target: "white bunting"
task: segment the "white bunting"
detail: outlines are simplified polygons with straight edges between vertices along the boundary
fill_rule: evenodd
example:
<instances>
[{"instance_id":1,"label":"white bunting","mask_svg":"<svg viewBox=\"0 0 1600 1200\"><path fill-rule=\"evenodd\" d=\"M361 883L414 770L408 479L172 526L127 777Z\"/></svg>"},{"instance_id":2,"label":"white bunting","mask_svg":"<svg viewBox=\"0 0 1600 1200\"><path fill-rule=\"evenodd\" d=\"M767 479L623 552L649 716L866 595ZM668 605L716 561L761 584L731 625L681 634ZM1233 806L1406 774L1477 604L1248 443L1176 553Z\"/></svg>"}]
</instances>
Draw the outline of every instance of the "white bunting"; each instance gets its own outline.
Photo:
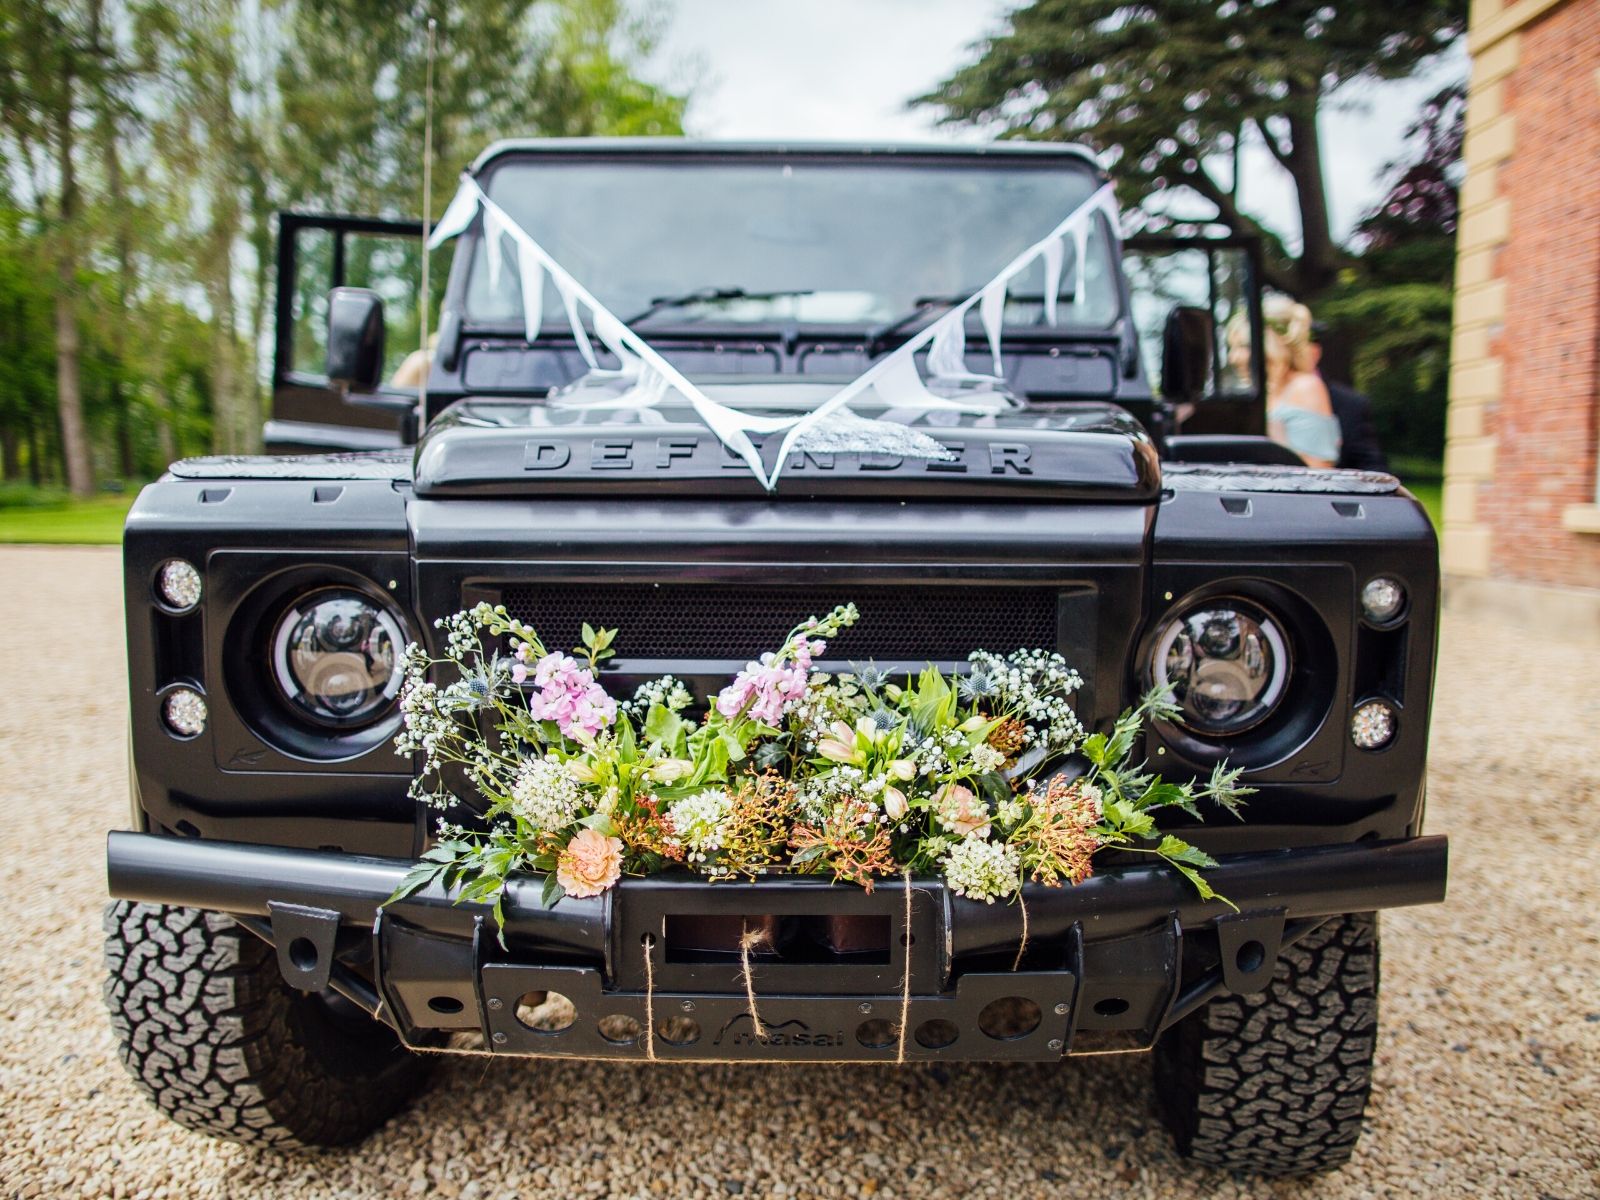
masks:
<instances>
[{"instance_id":1,"label":"white bunting","mask_svg":"<svg viewBox=\"0 0 1600 1200\"><path fill-rule=\"evenodd\" d=\"M1086 282L1086 252L1095 212L1104 212L1115 230L1117 215L1110 184L1104 185L1039 241L1026 248L979 290L913 335L809 413L798 417L766 417L745 413L711 399L561 267L535 239L488 197L474 179L464 175L460 188L427 242L430 249L465 231L478 211L483 213L490 287L498 287L505 237L516 245L524 302L524 323L529 341L537 336L542 316L543 286L546 274L558 291L578 350L593 373L599 365L582 316L587 309L595 335L621 363L615 375L632 381L616 398L562 407L648 410L657 407L670 390L682 395L721 442L740 457L768 491L775 489L779 474L797 445L816 444L806 436L870 388L889 406L897 408L992 413L1004 407L994 392L951 400L930 393L916 370L915 356L926 348L929 376L941 380L995 384L1002 380L1001 336L1008 283L1035 261L1044 260L1046 317L1053 325L1066 236L1073 236L1076 253L1076 302L1082 304ZM965 361L965 319L977 306L995 370L993 376L970 372ZM786 432L770 473L749 434ZM841 432L883 423L856 420L832 425L834 443Z\"/></svg>"}]
</instances>

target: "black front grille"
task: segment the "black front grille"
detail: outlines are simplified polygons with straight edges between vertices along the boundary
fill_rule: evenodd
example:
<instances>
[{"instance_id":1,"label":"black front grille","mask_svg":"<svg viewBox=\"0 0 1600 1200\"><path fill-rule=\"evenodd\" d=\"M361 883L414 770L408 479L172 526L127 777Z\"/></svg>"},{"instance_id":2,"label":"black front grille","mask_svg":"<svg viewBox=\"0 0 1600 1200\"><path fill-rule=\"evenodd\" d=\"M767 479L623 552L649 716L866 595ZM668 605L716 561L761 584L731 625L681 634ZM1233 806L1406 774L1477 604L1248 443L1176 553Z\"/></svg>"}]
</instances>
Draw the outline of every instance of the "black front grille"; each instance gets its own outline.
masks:
<instances>
[{"instance_id":1,"label":"black front grille","mask_svg":"<svg viewBox=\"0 0 1600 1200\"><path fill-rule=\"evenodd\" d=\"M503 587L500 600L512 615L534 627L548 646L562 649L579 645L582 622L621 629L615 648L620 659L746 660L776 646L799 621L850 600L861 610L861 621L834 640L825 657L861 661L957 661L979 647L1005 653L1018 648L1053 648L1056 643L1057 591L1044 587L931 585L901 586L839 584L831 586L649 583L601 584L515 584Z\"/></svg>"}]
</instances>

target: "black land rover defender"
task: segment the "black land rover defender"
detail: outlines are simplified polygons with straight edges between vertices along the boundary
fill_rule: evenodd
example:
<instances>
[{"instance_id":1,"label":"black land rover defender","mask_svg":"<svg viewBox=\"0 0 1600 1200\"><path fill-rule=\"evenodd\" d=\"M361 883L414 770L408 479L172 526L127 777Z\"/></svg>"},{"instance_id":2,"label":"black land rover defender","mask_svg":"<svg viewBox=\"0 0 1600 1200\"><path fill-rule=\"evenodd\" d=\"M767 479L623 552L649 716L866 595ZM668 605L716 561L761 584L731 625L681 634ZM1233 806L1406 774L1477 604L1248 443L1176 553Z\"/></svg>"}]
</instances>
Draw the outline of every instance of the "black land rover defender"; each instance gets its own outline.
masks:
<instances>
[{"instance_id":1,"label":"black land rover defender","mask_svg":"<svg viewBox=\"0 0 1600 1200\"><path fill-rule=\"evenodd\" d=\"M1443 899L1446 841L1420 834L1438 590L1435 536L1421 507L1388 476L1307 469L1264 437L1261 386L1218 352L1224 322L1262 331L1251 244L1238 240L1129 240L1100 219L1046 306L1042 269L1016 281L1003 316L1004 404L984 414L860 411L916 425L953 458L797 454L770 494L684 405L590 409L566 402L596 385L556 298L530 340L515 275L487 268L481 217L462 235L443 280L437 339L420 392L381 383L417 343L418 224L283 215L274 413L266 435L283 456L180 461L137 499L124 538L134 828L109 836L108 999L125 1063L156 1105L182 1125L238 1140L331 1145L368 1133L422 1087L431 1049L580 1058L799 1061L1056 1061L1067 1055L1148 1050L1160 1104L1181 1152L1208 1163L1266 1173L1313 1171L1346 1161L1361 1127L1377 1039L1378 909ZM623 626L628 636L604 677L613 694L669 671L701 697L797 618L854 599L871 619L838 640L838 659L953 670L969 648L1055 647L1085 678L1075 708L1085 727L1100 729L1171 664L1174 633L1184 632L1189 701L1144 733L1143 757L1170 778L1200 777L1226 759L1255 790L1242 821L1219 818L1181 830L1220 861L1209 881L1237 907L1205 902L1165 864L1112 856L1077 887L1026 887L1025 904L966 901L935 879L884 879L871 893L796 874L718 883L666 873L546 907L533 876L508 886L503 942L485 908L432 887L384 904L437 834L437 813L407 797L415 765L396 751L398 671L371 665L352 688L348 631L437 646L436 618L486 600L575 645L581 619ZM489 196L706 392L745 411L803 412L907 339L1105 182L1092 156L1073 147L865 147L587 141L497 144L471 170ZM867 937L843 951L795 938L753 968L767 1028L751 1028L738 957L696 935L713 918L812 921L860 916ZM567 999L566 1027L525 1020L529 995ZM990 369L975 319L971 367Z\"/></svg>"}]
</instances>

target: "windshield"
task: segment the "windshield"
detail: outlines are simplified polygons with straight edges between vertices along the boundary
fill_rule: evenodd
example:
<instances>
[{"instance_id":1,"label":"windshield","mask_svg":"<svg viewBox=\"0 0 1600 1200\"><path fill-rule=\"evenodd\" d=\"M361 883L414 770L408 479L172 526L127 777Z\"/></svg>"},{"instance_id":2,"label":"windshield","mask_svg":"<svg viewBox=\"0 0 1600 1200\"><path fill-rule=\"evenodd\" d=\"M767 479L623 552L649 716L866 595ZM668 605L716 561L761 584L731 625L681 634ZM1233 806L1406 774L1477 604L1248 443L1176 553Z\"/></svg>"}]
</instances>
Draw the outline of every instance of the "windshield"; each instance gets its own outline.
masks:
<instances>
[{"instance_id":1,"label":"windshield","mask_svg":"<svg viewBox=\"0 0 1600 1200\"><path fill-rule=\"evenodd\" d=\"M806 325L871 327L900 320L923 306L964 299L1092 194L1099 182L1089 170L1068 162L911 162L890 160L818 161L796 159L758 161L505 161L494 168L486 186L489 195L618 316L656 330L698 324L797 322ZM1057 325L1107 327L1118 313L1118 289L1108 230L1097 218L1086 256L1084 295L1075 295L1078 274L1072 240L1067 238ZM522 311L517 271L503 271L492 289L482 239L477 239L467 295L467 317L475 323L516 322ZM1044 326L1042 262L1014 278L1004 320L1010 326ZM558 297L547 282L545 326L554 329L566 320Z\"/></svg>"}]
</instances>

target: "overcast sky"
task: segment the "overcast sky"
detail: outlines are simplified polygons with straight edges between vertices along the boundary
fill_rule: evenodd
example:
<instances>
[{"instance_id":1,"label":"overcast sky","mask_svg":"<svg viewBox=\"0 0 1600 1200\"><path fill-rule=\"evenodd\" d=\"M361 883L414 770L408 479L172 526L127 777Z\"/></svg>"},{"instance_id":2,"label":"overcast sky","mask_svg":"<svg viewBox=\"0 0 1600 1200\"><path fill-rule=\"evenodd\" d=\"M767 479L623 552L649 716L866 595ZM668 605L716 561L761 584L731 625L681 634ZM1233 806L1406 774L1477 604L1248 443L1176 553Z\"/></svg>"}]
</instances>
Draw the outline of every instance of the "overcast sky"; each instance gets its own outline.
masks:
<instances>
[{"instance_id":1,"label":"overcast sky","mask_svg":"<svg viewBox=\"0 0 1600 1200\"><path fill-rule=\"evenodd\" d=\"M927 110L908 110L905 104L971 57L970 45L999 26L1018 0L678 0L661 59L700 71L688 132L698 136L726 138L969 140L975 135L938 129ZM1466 53L1460 48L1415 80L1350 87L1325 108L1321 126L1335 235L1342 238L1358 216L1381 194L1377 182L1382 166L1400 151L1402 133L1425 97L1466 72ZM1260 146L1245 154L1243 207L1293 241L1298 233L1291 188L1277 165Z\"/></svg>"}]
</instances>

